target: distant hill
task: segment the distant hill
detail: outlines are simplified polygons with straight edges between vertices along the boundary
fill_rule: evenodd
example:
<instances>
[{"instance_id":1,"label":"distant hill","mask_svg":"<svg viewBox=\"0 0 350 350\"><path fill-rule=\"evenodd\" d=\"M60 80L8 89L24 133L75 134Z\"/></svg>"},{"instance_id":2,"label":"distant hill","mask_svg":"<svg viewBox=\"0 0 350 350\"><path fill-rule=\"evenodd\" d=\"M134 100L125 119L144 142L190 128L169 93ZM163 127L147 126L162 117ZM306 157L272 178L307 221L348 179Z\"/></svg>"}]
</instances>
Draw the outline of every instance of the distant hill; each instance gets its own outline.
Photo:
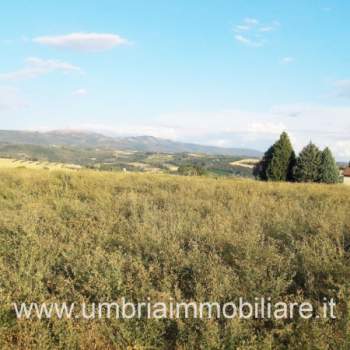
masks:
<instances>
[{"instance_id":1,"label":"distant hill","mask_svg":"<svg viewBox=\"0 0 350 350\"><path fill-rule=\"evenodd\" d=\"M93 132L69 131L58 130L46 132L7 130L0 130L0 143L5 144L24 144L44 146L51 146L55 145L80 147L87 148L106 148L118 150L125 150L147 152L179 153L186 152L205 153L211 155L228 155L252 157L259 157L263 154L257 150L240 148L227 148L201 145L189 143L178 142L151 136L117 137L113 137Z\"/></svg>"}]
</instances>

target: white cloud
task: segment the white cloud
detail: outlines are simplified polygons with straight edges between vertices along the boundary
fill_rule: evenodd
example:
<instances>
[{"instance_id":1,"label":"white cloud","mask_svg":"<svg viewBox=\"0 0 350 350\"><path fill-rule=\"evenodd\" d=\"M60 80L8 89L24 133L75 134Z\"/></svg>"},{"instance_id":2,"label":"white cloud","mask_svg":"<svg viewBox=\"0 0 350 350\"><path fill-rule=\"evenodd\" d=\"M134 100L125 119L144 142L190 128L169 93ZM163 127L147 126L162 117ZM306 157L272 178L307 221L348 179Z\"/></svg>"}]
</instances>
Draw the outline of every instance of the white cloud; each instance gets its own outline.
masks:
<instances>
[{"instance_id":1,"label":"white cloud","mask_svg":"<svg viewBox=\"0 0 350 350\"><path fill-rule=\"evenodd\" d=\"M298 153L311 139L322 148L329 146L339 158L345 158L348 143L340 142L342 140L347 140L350 133L350 107L329 106L302 104L285 105L275 106L265 111L255 112L244 110L235 110L219 111L215 113L179 113L163 115L161 120L162 124L172 128L178 140L217 145L219 141L229 147L246 147L264 150L274 141L282 131L288 131Z\"/></svg>"},{"instance_id":2,"label":"white cloud","mask_svg":"<svg viewBox=\"0 0 350 350\"><path fill-rule=\"evenodd\" d=\"M32 67L49 71L56 70L60 70L65 72L76 71L80 72L81 70L80 68L69 63L57 60L46 60L38 58L32 57L31 57L26 60L27 64L31 66Z\"/></svg>"},{"instance_id":3,"label":"white cloud","mask_svg":"<svg viewBox=\"0 0 350 350\"><path fill-rule=\"evenodd\" d=\"M253 18L246 18L244 21L244 23L251 26L255 26L259 24L259 21L257 19Z\"/></svg>"},{"instance_id":4,"label":"white cloud","mask_svg":"<svg viewBox=\"0 0 350 350\"><path fill-rule=\"evenodd\" d=\"M251 28L251 26L247 25L237 25L236 27L235 25L234 32L240 33L242 32L249 31Z\"/></svg>"},{"instance_id":5,"label":"white cloud","mask_svg":"<svg viewBox=\"0 0 350 350\"><path fill-rule=\"evenodd\" d=\"M142 124L144 123L129 123L125 124L121 123L116 126L112 126L108 124L97 123L71 124L65 127L65 129L72 130L88 131L92 131L102 133L106 135L115 136L152 136L161 138L170 139L176 140L179 135L177 132L176 128L169 126L163 126L158 123ZM43 130L50 130L50 128L46 127L42 127Z\"/></svg>"},{"instance_id":6,"label":"white cloud","mask_svg":"<svg viewBox=\"0 0 350 350\"><path fill-rule=\"evenodd\" d=\"M109 50L117 46L129 44L128 40L120 36L115 34L105 33L71 33L71 34L56 36L43 36L32 39L36 43L62 49L69 49L78 51L89 52L99 52Z\"/></svg>"},{"instance_id":7,"label":"white cloud","mask_svg":"<svg viewBox=\"0 0 350 350\"><path fill-rule=\"evenodd\" d=\"M259 134L272 135L276 135L282 133L285 129L286 131L286 126L281 122L272 122L266 121L268 122L262 121L264 122L252 122L248 127L248 131L252 133Z\"/></svg>"},{"instance_id":8,"label":"white cloud","mask_svg":"<svg viewBox=\"0 0 350 350\"><path fill-rule=\"evenodd\" d=\"M346 80L339 80L334 83L334 85L336 89L335 94L337 97L350 98L350 79Z\"/></svg>"},{"instance_id":9,"label":"white cloud","mask_svg":"<svg viewBox=\"0 0 350 350\"><path fill-rule=\"evenodd\" d=\"M344 159L349 160L350 158L350 140L340 140L335 143L334 148L333 148L335 153L340 157Z\"/></svg>"},{"instance_id":10,"label":"white cloud","mask_svg":"<svg viewBox=\"0 0 350 350\"><path fill-rule=\"evenodd\" d=\"M261 40L253 40L246 37L242 35L238 34L236 34L235 37L236 41L237 41L247 46L254 47L260 47L264 45L264 42Z\"/></svg>"},{"instance_id":11,"label":"white cloud","mask_svg":"<svg viewBox=\"0 0 350 350\"><path fill-rule=\"evenodd\" d=\"M259 31L262 32L270 32L274 30L275 30L275 28L271 26L267 26L259 28Z\"/></svg>"},{"instance_id":12,"label":"white cloud","mask_svg":"<svg viewBox=\"0 0 350 350\"><path fill-rule=\"evenodd\" d=\"M7 73L0 74L0 80L7 80L11 81L35 78L55 71L60 71L65 73L74 72L81 72L80 68L72 64L57 60L47 60L31 57L26 59L25 67L19 70Z\"/></svg>"},{"instance_id":13,"label":"white cloud","mask_svg":"<svg viewBox=\"0 0 350 350\"><path fill-rule=\"evenodd\" d=\"M0 87L0 111L8 111L15 110L27 107L28 105L27 103L20 94L18 90L14 88L10 87Z\"/></svg>"},{"instance_id":14,"label":"white cloud","mask_svg":"<svg viewBox=\"0 0 350 350\"><path fill-rule=\"evenodd\" d=\"M280 22L276 21L273 21L273 22L269 24L264 26L260 26L258 30L261 32L270 32L275 31L279 26L280 28Z\"/></svg>"},{"instance_id":15,"label":"white cloud","mask_svg":"<svg viewBox=\"0 0 350 350\"><path fill-rule=\"evenodd\" d=\"M215 113L180 113L164 115L160 119L151 121L147 124L137 123L131 123L114 125L94 123L75 125L68 125L69 129L92 131L98 132L113 136L136 136L147 135L184 142L203 144L226 147L242 147L259 148L263 150L278 137L285 127L281 122L269 121L258 121L258 114L239 110L235 111L226 111ZM210 119L212 122L201 123L204 120L208 121ZM169 119L178 121L176 122L168 122ZM248 121L245 125L242 121L248 119ZM163 118L167 119L162 121Z\"/></svg>"},{"instance_id":16,"label":"white cloud","mask_svg":"<svg viewBox=\"0 0 350 350\"><path fill-rule=\"evenodd\" d=\"M72 92L72 95L75 96L84 96L88 94L86 93L88 93L86 89L82 88L81 88L79 89L78 89Z\"/></svg>"},{"instance_id":17,"label":"white cloud","mask_svg":"<svg viewBox=\"0 0 350 350\"><path fill-rule=\"evenodd\" d=\"M272 113L284 119L288 129L293 132L297 138L297 145L298 151L306 142L311 140L318 144L322 148L326 146L330 147L338 157L342 158L346 149L346 144L339 141L348 139L350 132L350 124L348 116L350 115L350 107L328 106L318 105L296 104L292 105L277 106L271 109Z\"/></svg>"},{"instance_id":18,"label":"white cloud","mask_svg":"<svg viewBox=\"0 0 350 350\"><path fill-rule=\"evenodd\" d=\"M276 30L280 25L279 21L274 21L268 24L261 24L260 21L254 18L247 18L242 21L242 23L235 26L233 30L236 34L235 35L235 40L244 45L251 47L259 47L263 46L266 42L266 35Z\"/></svg>"},{"instance_id":19,"label":"white cloud","mask_svg":"<svg viewBox=\"0 0 350 350\"><path fill-rule=\"evenodd\" d=\"M245 18L242 23L234 27L234 32L238 33L250 31L251 30L257 26L259 22L257 19L249 18Z\"/></svg>"},{"instance_id":20,"label":"white cloud","mask_svg":"<svg viewBox=\"0 0 350 350\"><path fill-rule=\"evenodd\" d=\"M350 135L350 107L329 106L300 104L275 106L265 111L252 111L236 109L213 112L187 111L189 112L165 113L152 120L148 120L146 125L144 121L124 122L113 122L109 119L103 122L78 125L69 125L70 128L97 131L111 135L129 136L138 135L148 135L185 142L230 147L252 148L264 151L278 138L281 132L287 131L290 136L297 153L311 140L321 148L329 146L339 160L350 160L350 143L348 135ZM118 120L117 115L114 120Z\"/></svg>"},{"instance_id":21,"label":"white cloud","mask_svg":"<svg viewBox=\"0 0 350 350\"><path fill-rule=\"evenodd\" d=\"M282 58L281 61L282 64L290 64L294 62L296 60L292 57L289 56Z\"/></svg>"}]
</instances>

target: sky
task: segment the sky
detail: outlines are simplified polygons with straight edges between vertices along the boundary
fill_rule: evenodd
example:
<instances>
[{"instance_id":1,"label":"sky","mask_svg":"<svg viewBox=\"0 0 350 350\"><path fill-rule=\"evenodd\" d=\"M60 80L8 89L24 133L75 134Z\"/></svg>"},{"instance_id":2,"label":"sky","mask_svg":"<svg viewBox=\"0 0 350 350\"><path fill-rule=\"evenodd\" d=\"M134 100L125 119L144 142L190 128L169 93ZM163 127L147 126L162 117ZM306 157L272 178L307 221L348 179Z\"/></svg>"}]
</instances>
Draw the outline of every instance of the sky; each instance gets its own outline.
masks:
<instances>
[{"instance_id":1,"label":"sky","mask_svg":"<svg viewBox=\"0 0 350 350\"><path fill-rule=\"evenodd\" d=\"M0 129L50 130L65 129L98 131L110 135L149 135L176 140L227 147L248 147L264 151L284 131L288 132L297 152L311 140L320 147L330 147L339 160L350 160L350 2L342 0L179 0L126 1L112 0L38 1L13 0L0 2Z\"/></svg>"}]
</instances>

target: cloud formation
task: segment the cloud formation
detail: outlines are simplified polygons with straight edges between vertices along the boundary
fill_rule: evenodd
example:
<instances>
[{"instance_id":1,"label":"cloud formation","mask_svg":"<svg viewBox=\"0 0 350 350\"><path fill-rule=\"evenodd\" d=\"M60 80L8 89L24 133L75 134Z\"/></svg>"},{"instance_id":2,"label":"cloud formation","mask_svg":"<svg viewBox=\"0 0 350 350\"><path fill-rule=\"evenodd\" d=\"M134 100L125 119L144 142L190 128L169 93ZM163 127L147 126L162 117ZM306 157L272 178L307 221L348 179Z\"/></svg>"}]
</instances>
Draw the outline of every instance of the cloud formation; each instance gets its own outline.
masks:
<instances>
[{"instance_id":1,"label":"cloud formation","mask_svg":"<svg viewBox=\"0 0 350 350\"><path fill-rule=\"evenodd\" d=\"M260 47L264 45L265 43L263 39L262 38L258 38L254 40L250 39L247 37L240 34L236 34L235 37L236 41L240 42L240 43L250 47Z\"/></svg>"},{"instance_id":2,"label":"cloud formation","mask_svg":"<svg viewBox=\"0 0 350 350\"><path fill-rule=\"evenodd\" d=\"M86 93L88 93L86 89L82 88L81 88L79 89L78 89L72 92L72 95L75 96L84 96L88 94Z\"/></svg>"},{"instance_id":3,"label":"cloud formation","mask_svg":"<svg viewBox=\"0 0 350 350\"><path fill-rule=\"evenodd\" d=\"M294 62L295 60L293 57L287 56L288 57L284 57L281 59L281 63L284 64L290 64Z\"/></svg>"},{"instance_id":4,"label":"cloud formation","mask_svg":"<svg viewBox=\"0 0 350 350\"><path fill-rule=\"evenodd\" d=\"M0 87L0 111L6 111L15 110L27 107L28 105L27 103L22 97L17 89L10 87Z\"/></svg>"},{"instance_id":5,"label":"cloud formation","mask_svg":"<svg viewBox=\"0 0 350 350\"><path fill-rule=\"evenodd\" d=\"M216 145L220 144L227 147L246 147L264 150L275 141L282 131L287 131L290 135L297 152L311 140L323 148L327 146L331 148L339 159L350 159L349 137L350 127L348 116L350 115L350 107L330 106L306 104L293 104L291 105L276 105L267 110L258 112L243 110L229 110L212 113L189 112L164 115L161 124L173 129L176 139Z\"/></svg>"},{"instance_id":6,"label":"cloud formation","mask_svg":"<svg viewBox=\"0 0 350 350\"><path fill-rule=\"evenodd\" d=\"M16 71L5 73L0 74L0 80L14 81L19 80L32 79L55 71L59 71L65 73L76 72L80 73L82 72L80 67L73 65L69 63L57 60L46 60L39 58L31 57L26 59L25 63L25 67Z\"/></svg>"},{"instance_id":7,"label":"cloud formation","mask_svg":"<svg viewBox=\"0 0 350 350\"><path fill-rule=\"evenodd\" d=\"M339 80L334 83L334 85L336 89L335 93L337 97L348 98L350 98L350 79L346 80L346 79L344 80Z\"/></svg>"},{"instance_id":8,"label":"cloud formation","mask_svg":"<svg viewBox=\"0 0 350 350\"><path fill-rule=\"evenodd\" d=\"M104 51L109 50L117 46L125 45L130 44L128 40L120 36L115 34L105 33L71 33L71 34L56 36L43 36L34 38L33 42L44 45L60 49L68 49L76 51L87 52L100 52Z\"/></svg>"},{"instance_id":9,"label":"cloud formation","mask_svg":"<svg viewBox=\"0 0 350 350\"><path fill-rule=\"evenodd\" d=\"M261 47L265 45L267 41L265 36L269 33L274 31L280 26L279 22L275 21L268 24L261 24L260 21L254 18L245 18L241 23L235 26L233 30L235 34L234 38L238 42L244 45L251 47Z\"/></svg>"},{"instance_id":10,"label":"cloud formation","mask_svg":"<svg viewBox=\"0 0 350 350\"><path fill-rule=\"evenodd\" d=\"M109 119L102 121L79 124L68 125L69 128L97 131L110 135L130 136L141 135L147 135L179 141L218 146L250 148L265 151L280 135L284 130L289 133L295 149L298 153L307 144L312 141L322 148L329 146L339 160L350 160L350 144L348 136L350 132L350 126L348 119L350 112L350 107L299 104L291 105L278 105L264 111L251 111L239 109L223 110L215 112L190 112L165 113L147 122L140 120L125 122L115 117L114 122Z\"/></svg>"},{"instance_id":11,"label":"cloud formation","mask_svg":"<svg viewBox=\"0 0 350 350\"><path fill-rule=\"evenodd\" d=\"M333 149L336 154L343 159L349 160L350 158L350 141L348 140L338 140L340 141L336 141Z\"/></svg>"}]
</instances>

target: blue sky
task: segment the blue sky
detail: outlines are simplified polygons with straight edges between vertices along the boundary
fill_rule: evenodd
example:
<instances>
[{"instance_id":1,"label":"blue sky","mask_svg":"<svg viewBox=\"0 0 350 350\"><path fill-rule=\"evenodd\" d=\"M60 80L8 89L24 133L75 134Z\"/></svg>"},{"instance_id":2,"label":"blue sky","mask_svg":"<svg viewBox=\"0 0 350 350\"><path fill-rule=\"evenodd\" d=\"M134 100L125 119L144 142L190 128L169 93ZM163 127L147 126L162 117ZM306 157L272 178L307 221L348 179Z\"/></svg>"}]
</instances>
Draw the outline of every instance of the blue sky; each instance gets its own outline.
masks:
<instances>
[{"instance_id":1,"label":"blue sky","mask_svg":"<svg viewBox=\"0 0 350 350\"><path fill-rule=\"evenodd\" d=\"M330 146L339 159L350 159L350 25L348 20L350 2L342 0L272 0L132 1L103 0L95 1L14 1L1 1L0 46L0 129L73 129L94 130L117 135L151 135L177 140L225 146L248 147L264 150L284 129L289 132L297 150L312 139L321 147Z\"/></svg>"}]
</instances>

